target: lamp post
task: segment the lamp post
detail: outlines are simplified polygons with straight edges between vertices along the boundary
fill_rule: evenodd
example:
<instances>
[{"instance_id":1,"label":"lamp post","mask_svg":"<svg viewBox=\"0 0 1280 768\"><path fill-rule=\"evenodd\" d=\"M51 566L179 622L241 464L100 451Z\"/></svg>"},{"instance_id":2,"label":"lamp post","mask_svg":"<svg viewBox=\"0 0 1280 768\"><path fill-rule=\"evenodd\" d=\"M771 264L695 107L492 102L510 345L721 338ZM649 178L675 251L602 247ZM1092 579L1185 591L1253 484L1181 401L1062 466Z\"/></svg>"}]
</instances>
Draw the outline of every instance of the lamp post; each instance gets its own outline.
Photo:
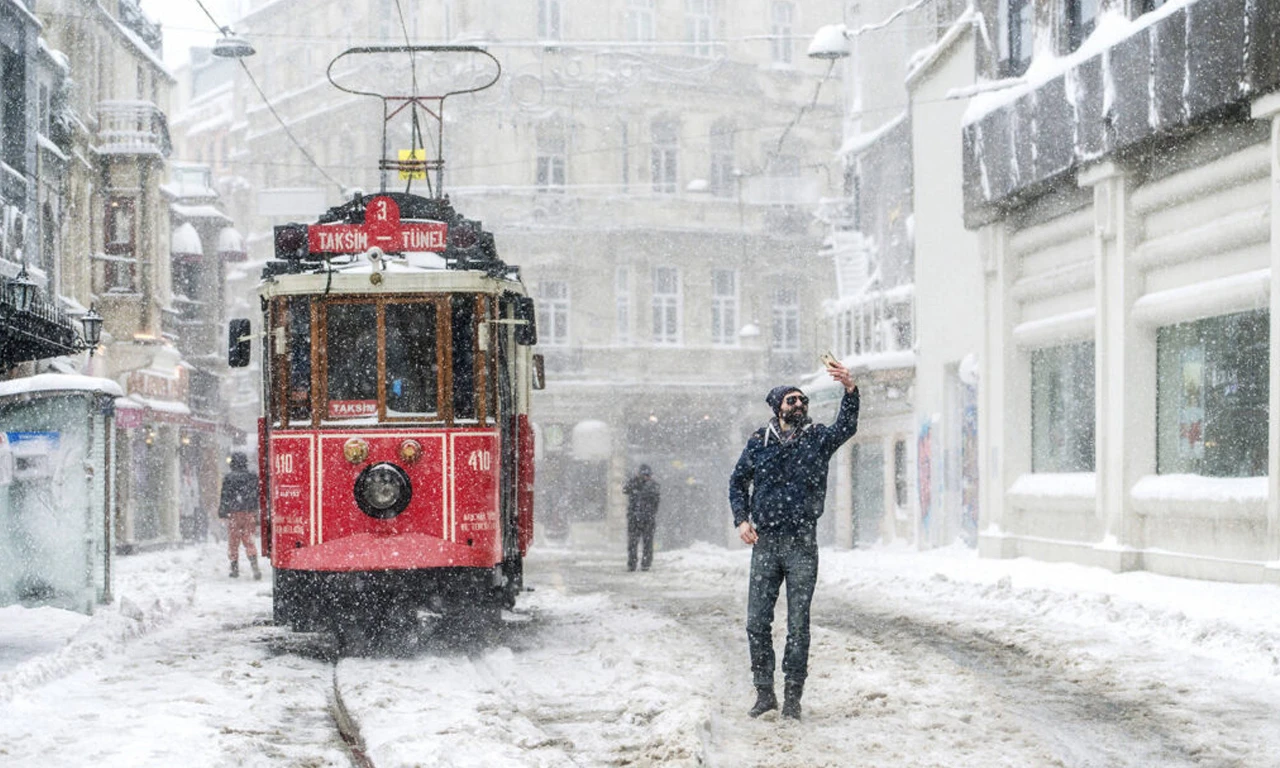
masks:
<instances>
[{"instance_id":1,"label":"lamp post","mask_svg":"<svg viewBox=\"0 0 1280 768\"><path fill-rule=\"evenodd\" d=\"M19 312L25 312L29 311L34 300L37 287L36 283L30 278L24 261L19 274L9 282L9 286L13 296L13 302L15 309Z\"/></svg>"},{"instance_id":2,"label":"lamp post","mask_svg":"<svg viewBox=\"0 0 1280 768\"><path fill-rule=\"evenodd\" d=\"M97 346L101 340L102 327L104 319L92 306L81 319L84 343L88 349L91 362Z\"/></svg>"}]
</instances>

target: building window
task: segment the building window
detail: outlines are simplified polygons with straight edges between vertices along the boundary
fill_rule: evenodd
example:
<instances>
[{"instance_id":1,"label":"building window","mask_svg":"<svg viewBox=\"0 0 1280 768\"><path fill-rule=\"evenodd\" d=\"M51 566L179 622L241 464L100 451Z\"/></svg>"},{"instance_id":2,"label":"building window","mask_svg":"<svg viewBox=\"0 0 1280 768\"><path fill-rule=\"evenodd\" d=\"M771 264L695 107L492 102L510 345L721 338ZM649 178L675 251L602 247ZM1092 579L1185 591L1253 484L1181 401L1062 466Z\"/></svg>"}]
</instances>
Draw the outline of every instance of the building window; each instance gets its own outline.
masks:
<instances>
[{"instance_id":1,"label":"building window","mask_svg":"<svg viewBox=\"0 0 1280 768\"><path fill-rule=\"evenodd\" d=\"M712 126L710 134L710 171L709 188L713 195L724 197L734 196L737 192L737 183L735 153L735 128L731 123L718 122Z\"/></svg>"},{"instance_id":2,"label":"building window","mask_svg":"<svg viewBox=\"0 0 1280 768\"><path fill-rule=\"evenodd\" d=\"M539 190L544 191L552 190L563 191L566 183L567 145L564 128L560 126L545 125L539 127L537 133L536 177L535 182Z\"/></svg>"},{"instance_id":3,"label":"building window","mask_svg":"<svg viewBox=\"0 0 1280 768\"><path fill-rule=\"evenodd\" d=\"M1157 471L1162 474L1195 474L1219 477L1257 477L1268 473L1269 312L1260 310L1216 317L1160 328L1157 337Z\"/></svg>"},{"instance_id":4,"label":"building window","mask_svg":"<svg viewBox=\"0 0 1280 768\"><path fill-rule=\"evenodd\" d=\"M615 338L620 342L631 342L631 309L630 268L621 265L615 272Z\"/></svg>"},{"instance_id":5,"label":"building window","mask_svg":"<svg viewBox=\"0 0 1280 768\"><path fill-rule=\"evenodd\" d=\"M737 333L738 303L736 271L727 269L714 269L712 275L711 336L713 345L726 346L733 346L737 344Z\"/></svg>"},{"instance_id":6,"label":"building window","mask_svg":"<svg viewBox=\"0 0 1280 768\"><path fill-rule=\"evenodd\" d=\"M655 38L654 5L654 0L628 0L627 5L626 28L627 41L651 41Z\"/></svg>"},{"instance_id":7,"label":"building window","mask_svg":"<svg viewBox=\"0 0 1280 768\"><path fill-rule=\"evenodd\" d=\"M537 325L540 345L555 346L567 346L569 342L569 321L570 297L568 282L555 280L544 280L537 283Z\"/></svg>"},{"instance_id":8,"label":"building window","mask_svg":"<svg viewBox=\"0 0 1280 768\"><path fill-rule=\"evenodd\" d=\"M1033 0L1005 0L999 7L1002 32L999 41L1000 55L1004 77L1018 77L1026 72L1032 58L1034 21L1033 16Z\"/></svg>"},{"instance_id":9,"label":"building window","mask_svg":"<svg viewBox=\"0 0 1280 768\"><path fill-rule=\"evenodd\" d=\"M783 352L794 352L799 350L799 325L800 309L797 291L793 288L776 288L773 294L771 344L773 350Z\"/></svg>"},{"instance_id":10,"label":"building window","mask_svg":"<svg viewBox=\"0 0 1280 768\"><path fill-rule=\"evenodd\" d=\"M630 164L629 129L625 120L619 120L619 144L621 155L621 185L624 192L628 189L630 181Z\"/></svg>"},{"instance_id":11,"label":"building window","mask_svg":"<svg viewBox=\"0 0 1280 768\"><path fill-rule=\"evenodd\" d=\"M1142 0L1139 7L1140 13L1145 13L1153 11L1165 5L1168 0Z\"/></svg>"},{"instance_id":12,"label":"building window","mask_svg":"<svg viewBox=\"0 0 1280 768\"><path fill-rule=\"evenodd\" d=\"M795 9L794 3L782 0L775 0L771 5L771 19L770 32L772 61L776 64L790 65L793 60L793 42L792 38Z\"/></svg>"},{"instance_id":13,"label":"building window","mask_svg":"<svg viewBox=\"0 0 1280 768\"><path fill-rule=\"evenodd\" d=\"M1031 354L1032 446L1032 471L1040 473L1092 472L1095 468L1095 344L1091 341L1036 350Z\"/></svg>"},{"instance_id":14,"label":"building window","mask_svg":"<svg viewBox=\"0 0 1280 768\"><path fill-rule=\"evenodd\" d=\"M537 30L538 38L544 40L560 40L562 35L561 20L561 0L537 0Z\"/></svg>"},{"instance_id":15,"label":"building window","mask_svg":"<svg viewBox=\"0 0 1280 768\"><path fill-rule=\"evenodd\" d=\"M655 120L652 125L651 168L652 187L654 192L673 195L677 189L677 176L678 140L679 126L674 120Z\"/></svg>"},{"instance_id":16,"label":"building window","mask_svg":"<svg viewBox=\"0 0 1280 768\"><path fill-rule=\"evenodd\" d=\"M25 169L25 153L26 145L25 118L26 106L24 97L25 69L23 58L0 44L0 81L8 85L10 90L6 97L0 100L0 161L21 172Z\"/></svg>"},{"instance_id":17,"label":"building window","mask_svg":"<svg viewBox=\"0 0 1280 768\"><path fill-rule=\"evenodd\" d=\"M1068 51L1076 51L1096 27L1099 5L1099 0L1066 0L1064 9Z\"/></svg>"},{"instance_id":18,"label":"building window","mask_svg":"<svg viewBox=\"0 0 1280 768\"><path fill-rule=\"evenodd\" d=\"M708 57L712 56L711 33L713 27L712 16L711 0L685 0L685 12L686 40L689 44L688 53L693 56Z\"/></svg>"},{"instance_id":19,"label":"building window","mask_svg":"<svg viewBox=\"0 0 1280 768\"><path fill-rule=\"evenodd\" d=\"M653 270L652 327L653 344L680 344L680 282L678 269L670 267L657 267Z\"/></svg>"},{"instance_id":20,"label":"building window","mask_svg":"<svg viewBox=\"0 0 1280 768\"><path fill-rule=\"evenodd\" d=\"M107 292L134 292L136 275L136 224L134 199L122 197L113 197L108 200L104 222L104 252L107 256L104 272L105 283L104 287Z\"/></svg>"}]
</instances>

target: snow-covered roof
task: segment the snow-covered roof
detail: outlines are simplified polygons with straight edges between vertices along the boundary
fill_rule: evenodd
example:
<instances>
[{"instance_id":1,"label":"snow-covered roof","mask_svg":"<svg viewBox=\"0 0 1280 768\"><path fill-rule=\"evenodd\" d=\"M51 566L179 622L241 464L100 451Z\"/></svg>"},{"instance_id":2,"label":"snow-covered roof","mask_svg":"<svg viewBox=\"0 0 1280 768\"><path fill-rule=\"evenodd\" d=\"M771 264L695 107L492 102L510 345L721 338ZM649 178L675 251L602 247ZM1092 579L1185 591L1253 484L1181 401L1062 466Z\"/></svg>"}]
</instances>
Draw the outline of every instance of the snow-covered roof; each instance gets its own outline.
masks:
<instances>
[{"instance_id":1,"label":"snow-covered roof","mask_svg":"<svg viewBox=\"0 0 1280 768\"><path fill-rule=\"evenodd\" d=\"M228 223L232 221L228 215L211 205L186 205L177 203L173 203L170 207L172 212L184 218L191 219L213 219L222 220Z\"/></svg>"},{"instance_id":2,"label":"snow-covered roof","mask_svg":"<svg viewBox=\"0 0 1280 768\"><path fill-rule=\"evenodd\" d=\"M0 382L0 397L27 394L46 391L74 391L95 392L120 397L124 392L117 383L109 379L81 375L46 373Z\"/></svg>"},{"instance_id":3,"label":"snow-covered roof","mask_svg":"<svg viewBox=\"0 0 1280 768\"><path fill-rule=\"evenodd\" d=\"M1065 56L1058 57L1048 50L1037 49L1022 80L1015 86L974 94L962 119L962 124L967 126L980 120L997 109L1013 102L1025 94L1038 88L1076 66L1191 4L1194 0L1170 0L1159 8L1131 20L1120 10L1111 10L1099 14L1094 31L1076 50Z\"/></svg>"},{"instance_id":4,"label":"snow-covered roof","mask_svg":"<svg viewBox=\"0 0 1280 768\"><path fill-rule=\"evenodd\" d=\"M903 112L871 132L852 135L847 138L838 151L838 155L843 158L852 155L858 154L866 150L905 121L908 116L908 110Z\"/></svg>"},{"instance_id":5,"label":"snow-covered roof","mask_svg":"<svg viewBox=\"0 0 1280 768\"><path fill-rule=\"evenodd\" d=\"M202 255L204 251L200 237L191 223L187 222L175 228L171 236L170 252L174 254L195 255Z\"/></svg>"}]
</instances>

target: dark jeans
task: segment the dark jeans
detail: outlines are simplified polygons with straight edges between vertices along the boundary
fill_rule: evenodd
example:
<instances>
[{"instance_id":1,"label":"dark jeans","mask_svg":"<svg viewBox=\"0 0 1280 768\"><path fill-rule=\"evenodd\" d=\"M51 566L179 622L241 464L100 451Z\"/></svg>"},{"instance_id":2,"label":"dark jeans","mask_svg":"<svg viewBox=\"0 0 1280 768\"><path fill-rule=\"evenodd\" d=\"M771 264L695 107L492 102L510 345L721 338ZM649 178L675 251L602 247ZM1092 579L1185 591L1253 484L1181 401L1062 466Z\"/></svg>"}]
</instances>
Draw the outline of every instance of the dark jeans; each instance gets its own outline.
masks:
<instances>
[{"instance_id":1,"label":"dark jeans","mask_svg":"<svg viewBox=\"0 0 1280 768\"><path fill-rule=\"evenodd\" d=\"M633 515L628 515L628 535L627 562L629 570L635 570L637 559L637 550L642 548L642 555L640 561L642 569L648 570L652 564L655 521L651 518L644 518Z\"/></svg>"},{"instance_id":2,"label":"dark jeans","mask_svg":"<svg viewBox=\"0 0 1280 768\"><path fill-rule=\"evenodd\" d=\"M782 664L785 682L803 684L807 676L807 665L810 636L810 605L816 583L818 567L818 549L814 532L797 536L762 534L753 547L748 600L747 632L754 686L772 687L774 683L775 659L772 637L774 612L781 585L785 580L787 592L787 635Z\"/></svg>"}]
</instances>

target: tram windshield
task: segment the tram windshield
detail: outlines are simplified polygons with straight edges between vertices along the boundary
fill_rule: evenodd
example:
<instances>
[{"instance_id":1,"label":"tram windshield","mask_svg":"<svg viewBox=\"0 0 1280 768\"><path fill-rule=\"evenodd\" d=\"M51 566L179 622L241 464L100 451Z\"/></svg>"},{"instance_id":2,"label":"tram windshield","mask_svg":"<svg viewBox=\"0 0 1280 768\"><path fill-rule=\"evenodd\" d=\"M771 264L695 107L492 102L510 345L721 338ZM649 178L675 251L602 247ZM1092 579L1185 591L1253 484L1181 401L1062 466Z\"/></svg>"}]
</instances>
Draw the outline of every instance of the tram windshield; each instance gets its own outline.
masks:
<instances>
[{"instance_id":1,"label":"tram windshield","mask_svg":"<svg viewBox=\"0 0 1280 768\"><path fill-rule=\"evenodd\" d=\"M469 294L421 297L381 297L377 299L281 297L272 316L275 329L271 336L275 365L273 369L272 423L281 426L308 426L324 423L399 421L485 422L495 418L494 360L483 352L478 338L486 314L497 309L491 298Z\"/></svg>"}]
</instances>

